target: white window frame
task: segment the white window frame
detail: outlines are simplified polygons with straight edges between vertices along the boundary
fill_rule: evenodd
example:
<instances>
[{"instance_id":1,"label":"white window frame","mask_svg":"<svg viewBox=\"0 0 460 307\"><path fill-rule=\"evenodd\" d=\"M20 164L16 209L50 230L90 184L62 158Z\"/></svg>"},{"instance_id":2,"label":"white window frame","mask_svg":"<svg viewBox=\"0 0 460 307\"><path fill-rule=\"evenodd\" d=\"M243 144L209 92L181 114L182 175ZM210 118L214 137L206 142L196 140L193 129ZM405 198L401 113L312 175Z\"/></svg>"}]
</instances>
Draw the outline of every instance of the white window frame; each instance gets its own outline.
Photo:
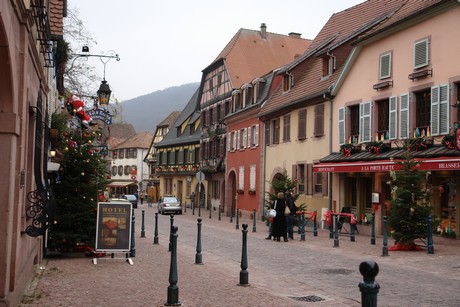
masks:
<instances>
[{"instance_id":1,"label":"white window frame","mask_svg":"<svg viewBox=\"0 0 460 307\"><path fill-rule=\"evenodd\" d=\"M429 40L430 39L426 38L415 42L413 48L413 63L414 69L416 69L424 67L429 65ZM425 50L422 49L424 46Z\"/></svg>"},{"instance_id":2,"label":"white window frame","mask_svg":"<svg viewBox=\"0 0 460 307\"><path fill-rule=\"evenodd\" d=\"M383 79L390 78L391 76L392 70L391 72L392 57L392 53L390 52L388 52L381 55L380 56L379 75L379 79L381 80Z\"/></svg>"}]
</instances>

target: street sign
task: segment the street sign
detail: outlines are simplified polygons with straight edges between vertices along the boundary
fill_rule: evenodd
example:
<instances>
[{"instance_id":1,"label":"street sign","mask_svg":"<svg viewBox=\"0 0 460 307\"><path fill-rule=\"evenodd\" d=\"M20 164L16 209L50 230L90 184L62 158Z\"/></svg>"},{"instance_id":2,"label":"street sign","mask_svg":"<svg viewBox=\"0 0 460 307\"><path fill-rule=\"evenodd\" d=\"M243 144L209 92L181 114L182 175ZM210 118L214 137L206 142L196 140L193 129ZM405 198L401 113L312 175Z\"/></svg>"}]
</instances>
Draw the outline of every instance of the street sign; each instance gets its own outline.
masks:
<instances>
[{"instance_id":1,"label":"street sign","mask_svg":"<svg viewBox=\"0 0 460 307\"><path fill-rule=\"evenodd\" d=\"M202 182L205 178L205 174L202 172L200 171L196 173L196 177L199 182Z\"/></svg>"}]
</instances>

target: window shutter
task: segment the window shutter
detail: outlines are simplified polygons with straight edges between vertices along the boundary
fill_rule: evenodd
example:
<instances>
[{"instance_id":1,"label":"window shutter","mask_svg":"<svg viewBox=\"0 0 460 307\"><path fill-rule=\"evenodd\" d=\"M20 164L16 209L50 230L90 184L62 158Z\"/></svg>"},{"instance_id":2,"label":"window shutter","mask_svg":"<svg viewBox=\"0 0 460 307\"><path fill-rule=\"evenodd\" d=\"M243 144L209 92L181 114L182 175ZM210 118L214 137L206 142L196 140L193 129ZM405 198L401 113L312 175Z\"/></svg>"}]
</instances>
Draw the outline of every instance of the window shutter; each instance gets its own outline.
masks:
<instances>
[{"instance_id":1,"label":"window shutter","mask_svg":"<svg viewBox=\"0 0 460 307\"><path fill-rule=\"evenodd\" d=\"M249 148L253 146L253 143L251 138L251 134L252 126L248 127L250 128L246 128L247 130L247 147Z\"/></svg>"},{"instance_id":2,"label":"window shutter","mask_svg":"<svg viewBox=\"0 0 460 307\"><path fill-rule=\"evenodd\" d=\"M431 132L432 136L439 135L440 130L439 129L439 103L440 99L439 86L433 86L431 89Z\"/></svg>"},{"instance_id":3,"label":"window shutter","mask_svg":"<svg viewBox=\"0 0 460 307\"><path fill-rule=\"evenodd\" d=\"M230 151L231 149L230 143L231 139L231 133L228 133L227 136L227 151Z\"/></svg>"},{"instance_id":4,"label":"window shutter","mask_svg":"<svg viewBox=\"0 0 460 307\"><path fill-rule=\"evenodd\" d=\"M304 181L306 183L307 187L306 191L307 195L312 195L313 193L313 164L309 163L310 164L306 164L307 168L307 169L305 173L306 177Z\"/></svg>"},{"instance_id":5,"label":"window shutter","mask_svg":"<svg viewBox=\"0 0 460 307\"><path fill-rule=\"evenodd\" d=\"M266 122L264 123L265 127L265 145L268 146L270 145L270 122Z\"/></svg>"},{"instance_id":6,"label":"window shutter","mask_svg":"<svg viewBox=\"0 0 460 307\"><path fill-rule=\"evenodd\" d=\"M397 97L392 95L389 99L389 139L396 139L397 123Z\"/></svg>"},{"instance_id":7,"label":"window shutter","mask_svg":"<svg viewBox=\"0 0 460 307\"><path fill-rule=\"evenodd\" d=\"M402 139L408 138L409 136L409 95L410 94L407 93L400 95L400 122L399 120L400 128L400 136L398 136Z\"/></svg>"},{"instance_id":8,"label":"window shutter","mask_svg":"<svg viewBox=\"0 0 460 307\"><path fill-rule=\"evenodd\" d=\"M278 118L274 120L274 142L275 144L279 144L280 132L280 118Z\"/></svg>"},{"instance_id":9,"label":"window shutter","mask_svg":"<svg viewBox=\"0 0 460 307\"><path fill-rule=\"evenodd\" d=\"M304 140L306 137L306 120L307 110L305 109L301 109L303 110L299 110L298 115L298 139L300 140Z\"/></svg>"},{"instance_id":10,"label":"window shutter","mask_svg":"<svg viewBox=\"0 0 460 307\"><path fill-rule=\"evenodd\" d=\"M328 173L321 173L322 179L322 195L324 196L328 196Z\"/></svg>"},{"instance_id":11,"label":"window shutter","mask_svg":"<svg viewBox=\"0 0 460 307\"><path fill-rule=\"evenodd\" d=\"M191 161L192 163L196 163L195 154L195 148L193 151L192 149L190 153L191 155Z\"/></svg>"},{"instance_id":12,"label":"window shutter","mask_svg":"<svg viewBox=\"0 0 460 307\"><path fill-rule=\"evenodd\" d=\"M345 108L339 108L338 111L338 139L339 145L341 145L345 144L346 137L345 136L346 132L345 125Z\"/></svg>"},{"instance_id":13,"label":"window shutter","mask_svg":"<svg viewBox=\"0 0 460 307\"><path fill-rule=\"evenodd\" d=\"M176 163L175 158L175 151L171 151L170 153L171 157L170 161L171 159L171 164L175 164Z\"/></svg>"},{"instance_id":14,"label":"window shutter","mask_svg":"<svg viewBox=\"0 0 460 307\"><path fill-rule=\"evenodd\" d=\"M240 141L242 136L241 135L241 130L237 130L237 138L236 145L238 145L234 148L239 149L240 147Z\"/></svg>"},{"instance_id":15,"label":"window shutter","mask_svg":"<svg viewBox=\"0 0 460 307\"><path fill-rule=\"evenodd\" d=\"M299 190L299 186L298 188L299 183L298 176L297 168L298 168L297 164L293 164L292 167L292 176L291 176L293 181L296 181L296 188L298 192Z\"/></svg>"},{"instance_id":16,"label":"window shutter","mask_svg":"<svg viewBox=\"0 0 460 307\"><path fill-rule=\"evenodd\" d=\"M163 157L162 162L163 165L169 164L167 162L167 156L168 152L167 151L163 151L165 152L162 152Z\"/></svg>"},{"instance_id":17,"label":"window shutter","mask_svg":"<svg viewBox=\"0 0 460 307\"><path fill-rule=\"evenodd\" d=\"M244 189L244 166L240 166L239 169L239 180L238 185L239 189Z\"/></svg>"},{"instance_id":18,"label":"window shutter","mask_svg":"<svg viewBox=\"0 0 460 307\"><path fill-rule=\"evenodd\" d=\"M442 134L448 134L449 132L449 89L447 84L445 85L440 85L440 90L439 111L439 133Z\"/></svg>"},{"instance_id":19,"label":"window shutter","mask_svg":"<svg viewBox=\"0 0 460 307\"><path fill-rule=\"evenodd\" d=\"M255 126L254 139L255 146L258 146L259 132L259 124L258 124Z\"/></svg>"},{"instance_id":20,"label":"window shutter","mask_svg":"<svg viewBox=\"0 0 460 307\"><path fill-rule=\"evenodd\" d=\"M380 79L383 79L391 77L391 53L387 53L380 56Z\"/></svg>"},{"instance_id":21,"label":"window shutter","mask_svg":"<svg viewBox=\"0 0 460 307\"><path fill-rule=\"evenodd\" d=\"M428 42L428 41L429 40L425 39L414 43L414 67L415 69L423 67L428 65L428 60L429 56L428 51L429 53Z\"/></svg>"},{"instance_id":22,"label":"window shutter","mask_svg":"<svg viewBox=\"0 0 460 307\"><path fill-rule=\"evenodd\" d=\"M315 106L315 112L314 135L315 137L319 137L324 135L324 104L320 104L320 105Z\"/></svg>"},{"instance_id":23,"label":"window shutter","mask_svg":"<svg viewBox=\"0 0 460 307\"><path fill-rule=\"evenodd\" d=\"M360 130L361 142L370 142L371 140L371 103L369 102L365 102L360 104Z\"/></svg>"},{"instance_id":24,"label":"window shutter","mask_svg":"<svg viewBox=\"0 0 460 307\"><path fill-rule=\"evenodd\" d=\"M233 135L232 142L233 140L233 145L232 149L235 150L237 149L237 132L235 131L231 133L233 134Z\"/></svg>"},{"instance_id":25,"label":"window shutter","mask_svg":"<svg viewBox=\"0 0 460 307\"><path fill-rule=\"evenodd\" d=\"M242 132L243 134L243 148L249 147L247 145L247 128L244 128Z\"/></svg>"},{"instance_id":26,"label":"window shutter","mask_svg":"<svg viewBox=\"0 0 460 307\"><path fill-rule=\"evenodd\" d=\"M255 190L256 186L256 165L251 165L250 168L250 183L249 188Z\"/></svg>"},{"instance_id":27,"label":"window shutter","mask_svg":"<svg viewBox=\"0 0 460 307\"><path fill-rule=\"evenodd\" d=\"M185 151L181 150L179 152L179 159L178 163L183 164L184 162L184 152Z\"/></svg>"}]
</instances>

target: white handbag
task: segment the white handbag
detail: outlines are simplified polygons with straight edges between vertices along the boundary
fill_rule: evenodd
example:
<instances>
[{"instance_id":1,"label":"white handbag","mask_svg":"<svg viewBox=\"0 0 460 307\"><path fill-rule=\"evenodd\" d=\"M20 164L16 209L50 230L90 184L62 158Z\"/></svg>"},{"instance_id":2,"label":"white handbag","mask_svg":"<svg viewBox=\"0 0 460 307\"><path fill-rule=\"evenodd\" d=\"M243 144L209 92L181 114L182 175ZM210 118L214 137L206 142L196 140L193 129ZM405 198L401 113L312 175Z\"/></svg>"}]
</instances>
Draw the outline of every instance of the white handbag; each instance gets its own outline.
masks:
<instances>
[{"instance_id":1,"label":"white handbag","mask_svg":"<svg viewBox=\"0 0 460 307\"><path fill-rule=\"evenodd\" d=\"M269 209L268 212L268 216L272 218L276 217L277 211L276 213L276 208L277 200L275 200L275 202L274 209Z\"/></svg>"}]
</instances>

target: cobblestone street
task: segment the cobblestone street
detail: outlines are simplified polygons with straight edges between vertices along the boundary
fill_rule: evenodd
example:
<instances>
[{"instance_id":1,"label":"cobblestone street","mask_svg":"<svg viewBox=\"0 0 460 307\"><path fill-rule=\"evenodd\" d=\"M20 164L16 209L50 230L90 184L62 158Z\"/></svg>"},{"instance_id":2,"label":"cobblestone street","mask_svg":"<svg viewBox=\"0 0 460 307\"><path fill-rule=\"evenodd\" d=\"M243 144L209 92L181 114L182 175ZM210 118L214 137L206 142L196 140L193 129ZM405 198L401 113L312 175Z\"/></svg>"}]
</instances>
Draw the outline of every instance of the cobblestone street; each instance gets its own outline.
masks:
<instances>
[{"instance_id":1,"label":"cobblestone street","mask_svg":"<svg viewBox=\"0 0 460 307\"><path fill-rule=\"evenodd\" d=\"M356 242L351 242L348 236L340 236L340 247L334 247L327 231L320 229L316 238L308 228L305 241L300 241L300 236L296 233L294 239L287 242L266 241L267 228L263 222L257 221L257 231L253 232L253 220L240 220L238 230L235 221L223 216L220 222L215 211L210 219L208 210L202 210L202 265L195 264L198 212L187 209L186 213L174 217L174 225L178 227L177 260L179 299L183 306L361 306L361 294L357 285L362 281L358 265L365 260L375 260L381 269L375 280L380 284L378 306L460 306L460 242L436 237L434 243L434 255L427 254L426 249L416 252L389 252L389 256L382 257L382 238L376 237L376 245L370 245L370 237L356 235ZM34 283L22 306L162 306L166 303L171 255L168 251L170 215L159 216L159 245L153 245L155 203L153 207L141 206L135 210L135 243L136 253L131 267L124 259L99 258L97 264L93 264L90 258L53 258L45 259ZM248 224L248 257L249 287L238 286L241 267L242 239L242 224ZM141 210L145 211L145 238L141 238Z\"/></svg>"}]
</instances>

